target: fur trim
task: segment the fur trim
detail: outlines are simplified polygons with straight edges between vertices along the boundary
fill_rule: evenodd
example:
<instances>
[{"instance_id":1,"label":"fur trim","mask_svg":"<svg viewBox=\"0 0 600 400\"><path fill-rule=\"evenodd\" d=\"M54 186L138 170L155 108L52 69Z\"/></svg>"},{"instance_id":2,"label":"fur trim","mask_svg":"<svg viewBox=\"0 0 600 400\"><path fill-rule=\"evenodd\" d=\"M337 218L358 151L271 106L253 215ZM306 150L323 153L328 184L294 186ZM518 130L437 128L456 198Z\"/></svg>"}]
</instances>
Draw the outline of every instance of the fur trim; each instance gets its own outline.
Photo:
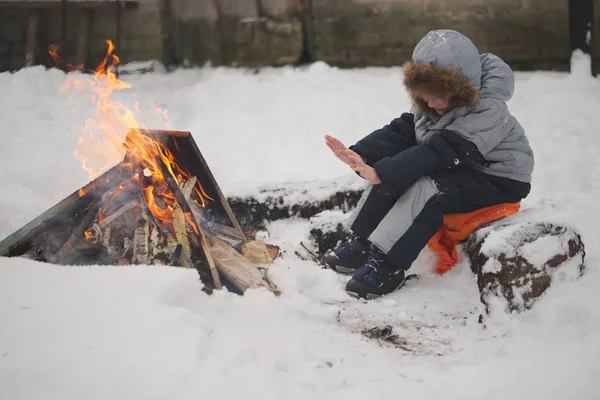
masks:
<instances>
[{"instance_id":1,"label":"fur trim","mask_svg":"<svg viewBox=\"0 0 600 400\"><path fill-rule=\"evenodd\" d=\"M413 102L422 112L435 115L435 111L428 107L427 103L423 99L423 95L433 95L448 99L450 104L450 109L462 106L472 106L476 104L479 98L479 91L456 69L451 67L443 68L437 65L433 64L426 65L415 61L409 61L404 66L404 83L410 95Z\"/></svg>"}]
</instances>

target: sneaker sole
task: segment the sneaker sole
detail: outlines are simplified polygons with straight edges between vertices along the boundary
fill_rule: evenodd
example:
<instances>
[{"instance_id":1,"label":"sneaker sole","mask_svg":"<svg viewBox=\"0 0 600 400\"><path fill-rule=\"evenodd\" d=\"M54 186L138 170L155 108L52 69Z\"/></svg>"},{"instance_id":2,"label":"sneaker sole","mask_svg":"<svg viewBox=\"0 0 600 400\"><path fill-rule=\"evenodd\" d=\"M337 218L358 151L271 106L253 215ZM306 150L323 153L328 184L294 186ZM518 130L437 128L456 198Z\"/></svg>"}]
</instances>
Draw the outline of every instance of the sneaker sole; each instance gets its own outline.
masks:
<instances>
[{"instance_id":1,"label":"sneaker sole","mask_svg":"<svg viewBox=\"0 0 600 400\"><path fill-rule=\"evenodd\" d=\"M350 275L354 274L354 273L358 267L362 266L363 262L359 262L357 267L356 268L352 268L343 266L336 263L335 260L327 260L323 258L320 262L321 263L319 264L328 269L330 269L338 273L346 275Z\"/></svg>"},{"instance_id":2,"label":"sneaker sole","mask_svg":"<svg viewBox=\"0 0 600 400\"><path fill-rule=\"evenodd\" d=\"M383 294L378 294L368 293L365 298L367 300L371 300L379 298L385 295ZM346 291L346 293L352 297L359 299L363 299L356 292ZM406 276L405 279L393 290L389 293L386 294L394 293L393 292L398 290L399 289L404 285L406 281Z\"/></svg>"},{"instance_id":3,"label":"sneaker sole","mask_svg":"<svg viewBox=\"0 0 600 400\"><path fill-rule=\"evenodd\" d=\"M347 268L340 266L333 266L333 267L328 265L329 268L339 273L349 275L353 274L356 270L354 269Z\"/></svg>"}]
</instances>

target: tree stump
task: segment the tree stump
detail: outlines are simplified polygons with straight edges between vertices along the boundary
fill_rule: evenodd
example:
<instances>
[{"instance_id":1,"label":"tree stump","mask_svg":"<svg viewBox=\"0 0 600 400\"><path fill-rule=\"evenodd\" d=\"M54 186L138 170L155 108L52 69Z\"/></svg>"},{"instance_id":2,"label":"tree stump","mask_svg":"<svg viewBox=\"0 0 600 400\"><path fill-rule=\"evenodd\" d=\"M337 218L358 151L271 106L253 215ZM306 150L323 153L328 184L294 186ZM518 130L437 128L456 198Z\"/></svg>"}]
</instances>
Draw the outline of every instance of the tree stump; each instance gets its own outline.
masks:
<instances>
[{"instance_id":1,"label":"tree stump","mask_svg":"<svg viewBox=\"0 0 600 400\"><path fill-rule=\"evenodd\" d=\"M464 248L471 262L471 268L476 275L481 298L489 314L493 303L499 300L507 311L522 311L530 308L541 295L553 284L557 282L578 279L584 271L585 248L580 236L571 228L543 222L518 222L513 218L507 218L478 229L466 240Z\"/></svg>"}]
</instances>

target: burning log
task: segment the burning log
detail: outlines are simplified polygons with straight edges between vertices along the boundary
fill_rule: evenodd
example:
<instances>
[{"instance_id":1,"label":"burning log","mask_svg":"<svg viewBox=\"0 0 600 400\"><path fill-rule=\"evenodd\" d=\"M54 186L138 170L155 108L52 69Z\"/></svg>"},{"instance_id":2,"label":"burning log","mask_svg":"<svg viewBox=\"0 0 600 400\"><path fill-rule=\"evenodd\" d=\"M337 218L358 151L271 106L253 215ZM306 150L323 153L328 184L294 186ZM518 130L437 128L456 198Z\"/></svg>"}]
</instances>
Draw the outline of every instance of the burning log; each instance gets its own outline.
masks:
<instances>
[{"instance_id":1,"label":"burning log","mask_svg":"<svg viewBox=\"0 0 600 400\"><path fill-rule=\"evenodd\" d=\"M133 241L130 239L126 237L123 241L123 251L118 261L119 265L129 265L131 264L131 260L133 257Z\"/></svg>"},{"instance_id":2,"label":"burning log","mask_svg":"<svg viewBox=\"0 0 600 400\"><path fill-rule=\"evenodd\" d=\"M137 201L132 201L111 214L100 221L97 225L100 229L108 229L111 223L112 223L119 218L125 214L138 207L141 204Z\"/></svg>"},{"instance_id":3,"label":"burning log","mask_svg":"<svg viewBox=\"0 0 600 400\"><path fill-rule=\"evenodd\" d=\"M149 224L146 208L143 204L140 208L137 224L134 233L132 246L133 250L132 262L135 264L144 264L148 261L149 251Z\"/></svg>"},{"instance_id":4,"label":"burning log","mask_svg":"<svg viewBox=\"0 0 600 400\"><path fill-rule=\"evenodd\" d=\"M181 251L181 245L175 242L175 240L169 235L163 232L158 228L157 224L153 223L149 239L151 256L151 263L155 265L179 265L179 259Z\"/></svg>"},{"instance_id":5,"label":"burning log","mask_svg":"<svg viewBox=\"0 0 600 400\"><path fill-rule=\"evenodd\" d=\"M208 291L221 288L224 279L243 292L249 288L264 287L277 294L278 288L266 279L261 271L278 255L278 249L248 241L191 136L188 132L176 132L131 130L125 142L126 152L123 161L16 232L0 243L0 256L28 256L40 260L72 265L91 264L110 264L114 265L147 264L180 266L197 269ZM235 249L241 244L242 253Z\"/></svg>"},{"instance_id":6,"label":"burning log","mask_svg":"<svg viewBox=\"0 0 600 400\"><path fill-rule=\"evenodd\" d=\"M182 204L187 205L193 189L196 183L196 179L194 176L192 179L184 183L180 186L175 183L173 179L166 182L175 187L174 193L176 198L173 208L173 226L177 242L181 245L181 253L180 257L181 263L184 267L193 267L191 246L187 229L187 223L184 212L182 208Z\"/></svg>"},{"instance_id":7,"label":"burning log","mask_svg":"<svg viewBox=\"0 0 600 400\"><path fill-rule=\"evenodd\" d=\"M79 241L84 237L84 233L89 227L95 219L99 209L98 203L92 203L89 208L87 213L83 220L73 231L71 235L58 252L52 257L51 261L59 264L62 263L68 251L70 251L74 244Z\"/></svg>"},{"instance_id":8,"label":"burning log","mask_svg":"<svg viewBox=\"0 0 600 400\"><path fill-rule=\"evenodd\" d=\"M186 228L186 215L190 216L190 222L199 237L200 244L210 270L211 275L215 289L221 290L222 286L216 266L208 247L203 232L193 216L191 206L190 208L188 201L197 180L196 176L190 180L191 184L178 185L168 171L165 175L165 180L173 192L176 198L175 205L173 212L173 224L177 235L179 230L179 235L183 237L187 242L180 242L181 246L181 257L185 258L187 256L185 252L188 251L191 258L191 247L189 241L187 241L188 234ZM163 163L163 172L166 168ZM188 247L186 250L186 243ZM181 263L184 264L186 260Z\"/></svg>"},{"instance_id":9,"label":"burning log","mask_svg":"<svg viewBox=\"0 0 600 400\"><path fill-rule=\"evenodd\" d=\"M169 260L169 264L167 264L173 266L177 265L181 253L182 247L182 245L178 243L175 249L172 254L171 258Z\"/></svg>"},{"instance_id":10,"label":"burning log","mask_svg":"<svg viewBox=\"0 0 600 400\"><path fill-rule=\"evenodd\" d=\"M213 257L210 248L212 243L219 243L217 235L233 243L221 247L237 253L236 263L244 262L260 273L257 267L232 247L241 244L246 237L192 137L189 132L147 130L138 128L130 129L123 144L110 135L117 131L117 126L139 126L132 112L109 100L113 90L131 87L128 83L121 81L111 70L118 62L112 42L107 41L108 48L103 61L97 68L92 89L96 105L96 118L88 119L90 134L79 141L75 154L90 174L96 174L119 160L114 157L125 148L125 156L118 164L11 235L0 243L0 256L26 256L41 261L59 262L67 265L101 264L121 265L138 264L170 265L196 268L208 292L221 287L221 278L227 288L232 286L219 273L217 265L228 270L229 276L241 290L263 284L235 278L235 269L228 269L224 258ZM89 152L89 147L103 142L109 148L105 150ZM50 51L53 58L57 59L58 53ZM103 120L108 120L110 125L107 130ZM73 88L87 85L73 84ZM86 157L93 152L94 159Z\"/></svg>"},{"instance_id":11,"label":"burning log","mask_svg":"<svg viewBox=\"0 0 600 400\"><path fill-rule=\"evenodd\" d=\"M120 163L99 177L82 188L76 191L53 207L49 209L27 224L0 242L0 256L21 256L33 248L40 248L45 247L43 241L47 240L47 236L54 236L53 242L61 242L60 246L68 240L67 232L72 232L77 223L79 211L88 206L93 198L98 198L113 187L121 184L125 180L124 173L127 167ZM49 257L42 253L41 260L46 261Z\"/></svg>"}]
</instances>

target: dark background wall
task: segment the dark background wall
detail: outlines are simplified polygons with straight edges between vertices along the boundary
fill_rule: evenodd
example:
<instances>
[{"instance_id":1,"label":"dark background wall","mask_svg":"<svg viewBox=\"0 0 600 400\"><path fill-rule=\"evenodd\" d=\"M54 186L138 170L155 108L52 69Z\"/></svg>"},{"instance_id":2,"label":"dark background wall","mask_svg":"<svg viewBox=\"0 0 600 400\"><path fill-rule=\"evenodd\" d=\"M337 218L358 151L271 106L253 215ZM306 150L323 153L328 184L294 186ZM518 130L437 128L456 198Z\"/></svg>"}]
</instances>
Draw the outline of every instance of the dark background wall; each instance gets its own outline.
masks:
<instances>
[{"instance_id":1,"label":"dark background wall","mask_svg":"<svg viewBox=\"0 0 600 400\"><path fill-rule=\"evenodd\" d=\"M251 66L293 64L305 61L322 61L342 67L400 65L410 58L414 45L429 30L439 28L457 29L470 37L482 52L492 52L502 57L516 69L568 69L570 56L567 0L140 0L136 6L118 12L113 1L90 11L89 44L86 54L86 67L93 67L103 56L105 49L104 39L112 39L120 44L118 53L123 62L157 59L169 65L201 65L209 61L214 65ZM0 8L0 70L14 70L23 66L29 9L20 7L12 9ZM51 65L52 61L47 54L47 45L60 43L62 35L62 10L58 8L40 10L36 52L36 63ZM60 52L66 60L75 63L75 49L80 30L78 26L82 9L80 4L67 2L66 41ZM595 0L596 32L600 31L600 0ZM600 40L595 40L596 62L600 65ZM121 39L117 39L117 20L120 12Z\"/></svg>"},{"instance_id":2,"label":"dark background wall","mask_svg":"<svg viewBox=\"0 0 600 400\"><path fill-rule=\"evenodd\" d=\"M62 61L66 64L77 65L76 48L81 34L88 35L88 44L85 56L86 67L93 68L101 62L107 49L106 38L120 44L118 54L122 60L128 61L157 59L164 60L163 26L161 20L161 3L157 0L142 0L134 6L118 9L116 1L107 1L87 8L85 2L68 0L64 13L60 1L55 0L42 7L27 6L27 0L14 7L3 7L0 0L0 71L15 70L24 66L29 16L33 12L38 13L38 22L35 51L35 64L53 66L54 62L48 51L49 45L58 45ZM82 13L89 13L89 24L83 33L80 27ZM120 39L117 41L117 23L120 19ZM66 40L63 44L63 28Z\"/></svg>"}]
</instances>

